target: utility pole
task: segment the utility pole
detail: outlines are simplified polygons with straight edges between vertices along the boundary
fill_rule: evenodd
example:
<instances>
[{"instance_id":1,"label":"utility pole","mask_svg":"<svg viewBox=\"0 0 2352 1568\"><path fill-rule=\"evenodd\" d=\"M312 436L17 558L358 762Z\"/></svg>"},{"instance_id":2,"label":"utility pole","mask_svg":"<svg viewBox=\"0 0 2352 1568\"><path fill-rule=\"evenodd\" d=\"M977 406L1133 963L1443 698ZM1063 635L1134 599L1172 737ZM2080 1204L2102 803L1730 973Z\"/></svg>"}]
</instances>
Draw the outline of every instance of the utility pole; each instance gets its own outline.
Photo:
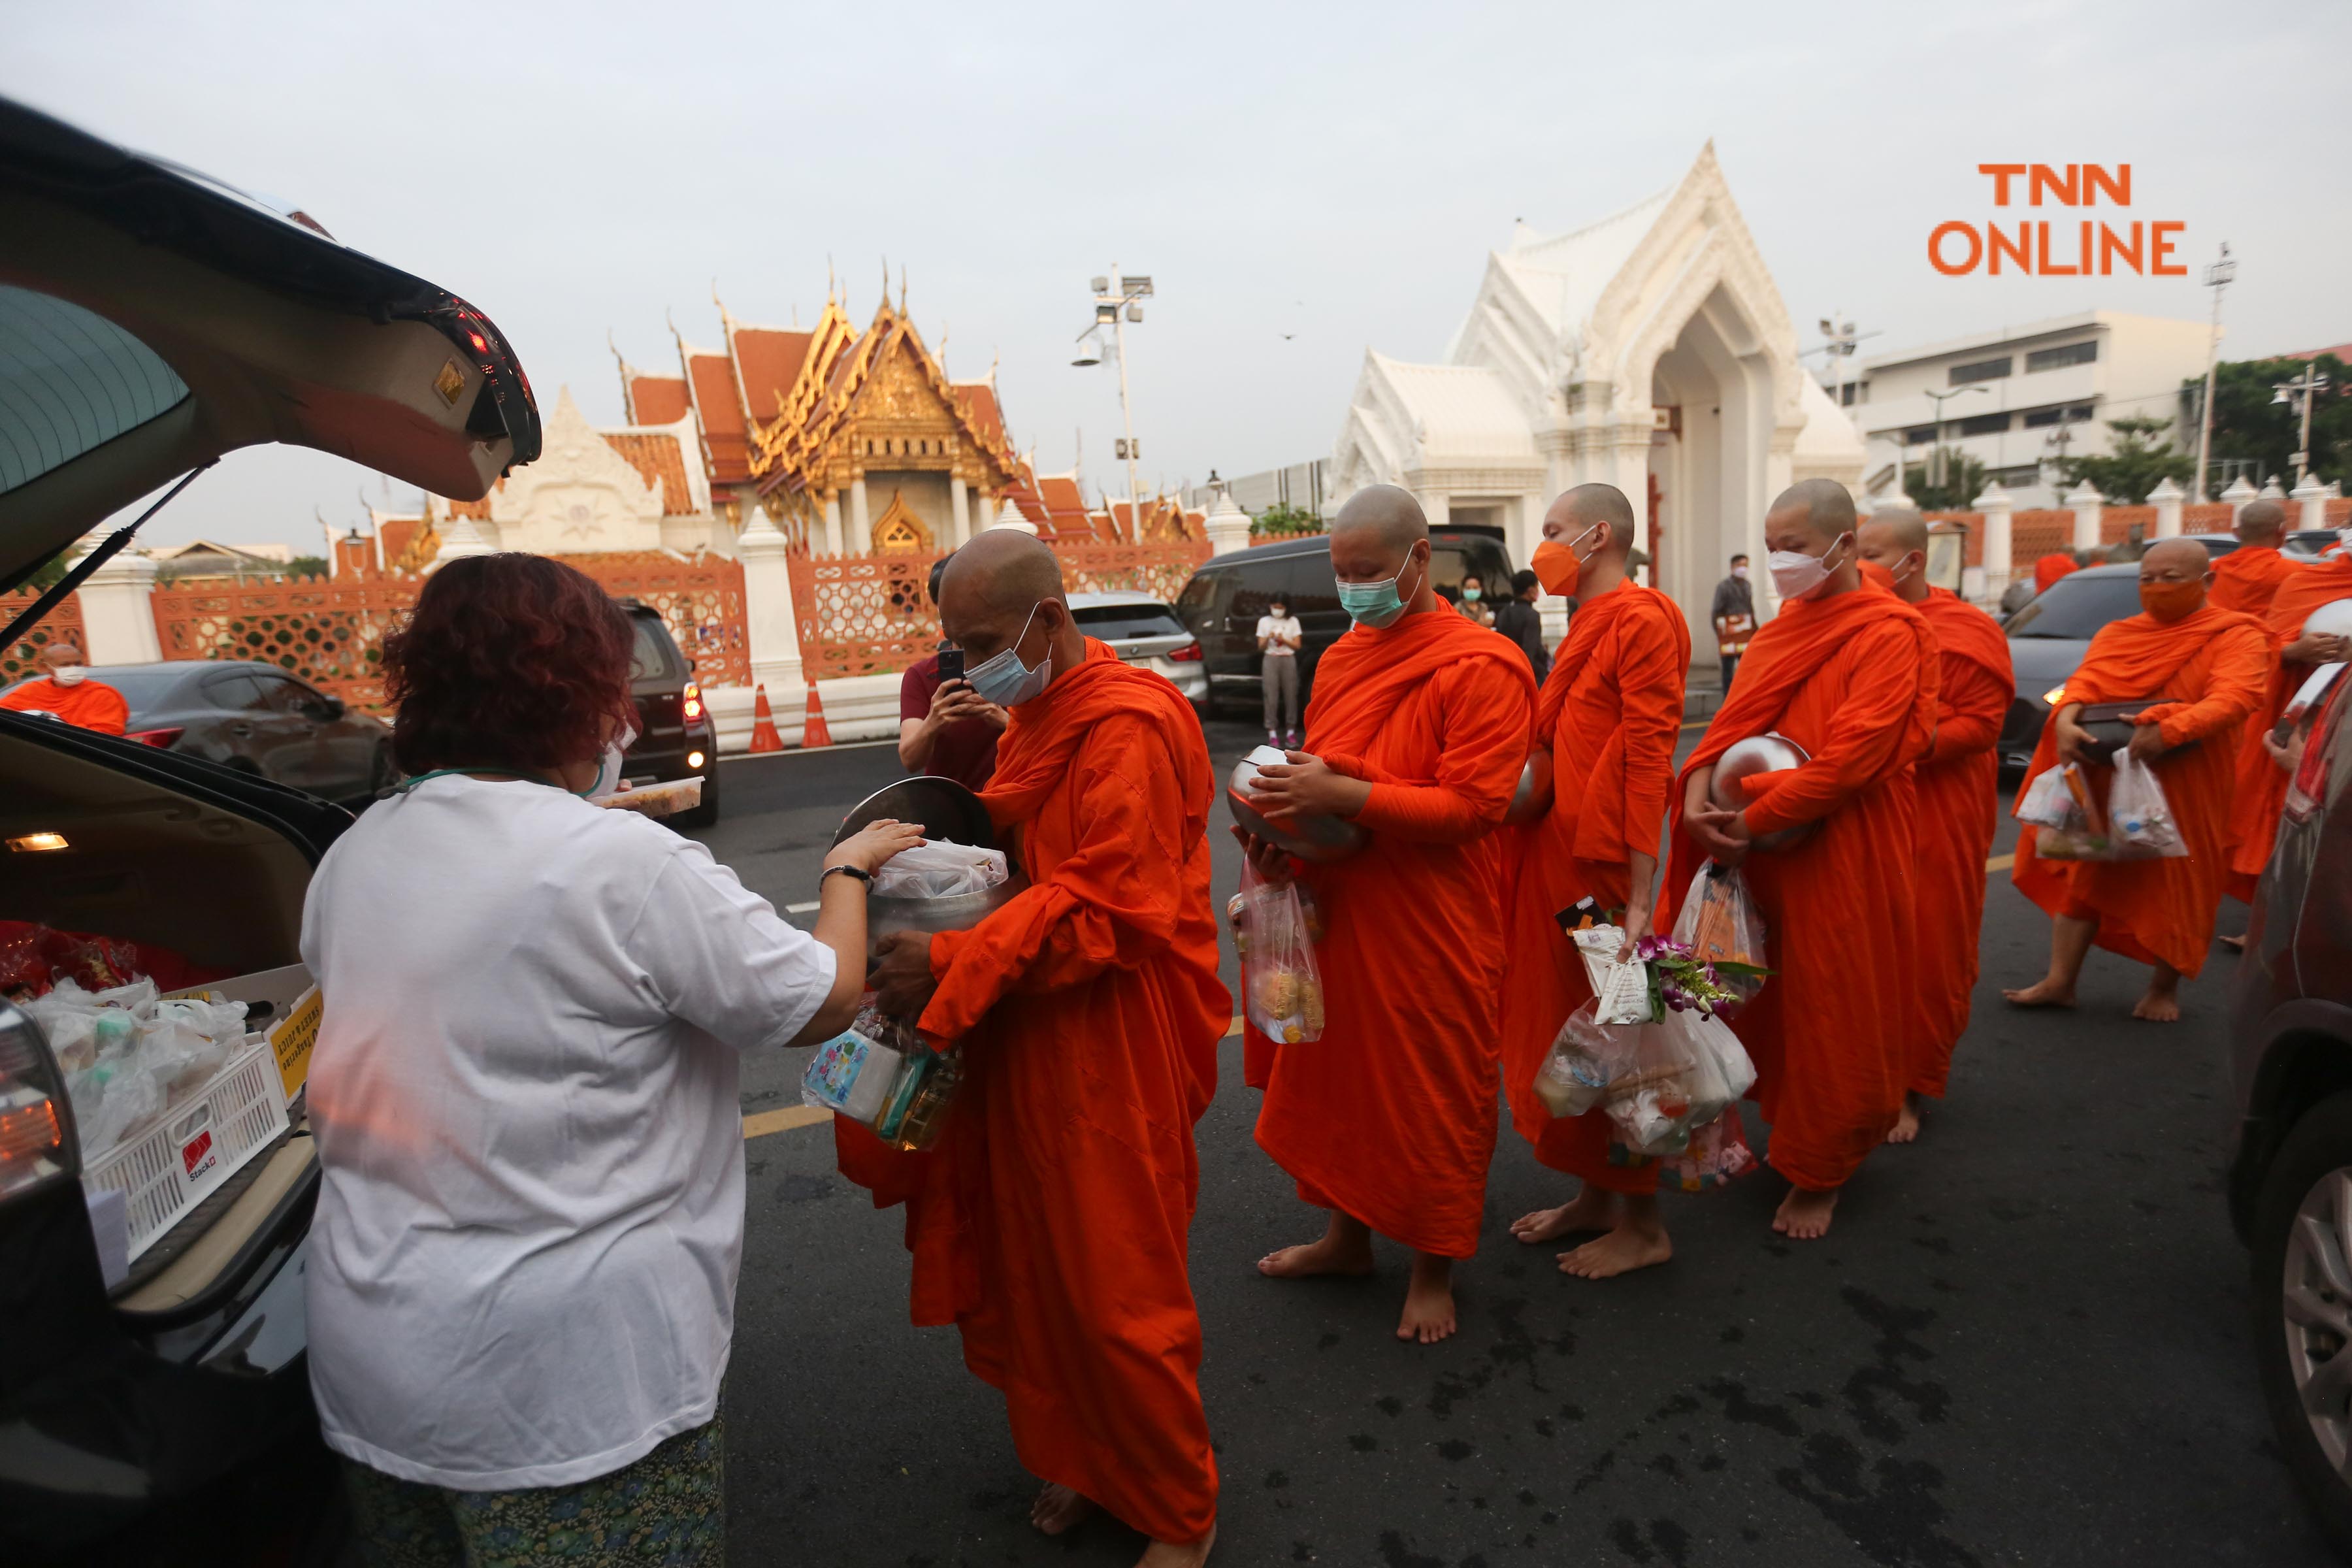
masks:
<instances>
[{"instance_id":1,"label":"utility pole","mask_svg":"<svg viewBox=\"0 0 2352 1568\"><path fill-rule=\"evenodd\" d=\"M2299 488L2309 471L2309 441L2313 405L2317 394L2327 387L2330 377L2315 369L2315 361L2302 375L2288 382L2274 384L2274 404L2284 405L2300 404L2300 425L2299 449L2293 454L2292 460L2296 471L2296 483Z\"/></svg>"},{"instance_id":2,"label":"utility pole","mask_svg":"<svg viewBox=\"0 0 2352 1568\"><path fill-rule=\"evenodd\" d=\"M2063 483L2063 467L2066 459L2066 452L2071 441L2071 430L2074 424L2084 422L2072 417L2072 410L2062 411L2057 428L2053 435L2045 438L2045 447L2055 447L2056 455L2053 460L2060 468L2060 483Z\"/></svg>"},{"instance_id":3,"label":"utility pole","mask_svg":"<svg viewBox=\"0 0 2352 1568\"><path fill-rule=\"evenodd\" d=\"M1923 395L1934 401L1936 412L1934 424L1935 442L1930 459L1931 476L1928 482L1931 487L1939 489L1945 480L1944 431L1945 422L1944 404L1947 400L1973 393L1987 393L1990 390L1980 382L1941 392L1927 390Z\"/></svg>"},{"instance_id":4,"label":"utility pole","mask_svg":"<svg viewBox=\"0 0 2352 1568\"><path fill-rule=\"evenodd\" d=\"M2200 504L2208 501L2207 479L2210 452L2223 294L2233 278L2236 265L2231 258L2227 241L2221 243L2219 259L2204 270L2204 284L2212 289L2211 328L2209 342L2209 358L2204 384L2194 498Z\"/></svg>"},{"instance_id":5,"label":"utility pole","mask_svg":"<svg viewBox=\"0 0 2352 1568\"><path fill-rule=\"evenodd\" d=\"M1113 351L1118 360L1119 393L1125 437L1117 443L1116 455L1125 461L1128 472L1130 528L1139 540L1142 530L1137 469L1140 447L1133 434L1123 335L1124 323L1143 321L1141 300L1154 294L1150 277L1122 275L1115 264L1110 274L1092 279L1095 321L1080 337L1081 350L1073 365L1089 366L1100 363L1099 333L1106 323L1112 328Z\"/></svg>"}]
</instances>

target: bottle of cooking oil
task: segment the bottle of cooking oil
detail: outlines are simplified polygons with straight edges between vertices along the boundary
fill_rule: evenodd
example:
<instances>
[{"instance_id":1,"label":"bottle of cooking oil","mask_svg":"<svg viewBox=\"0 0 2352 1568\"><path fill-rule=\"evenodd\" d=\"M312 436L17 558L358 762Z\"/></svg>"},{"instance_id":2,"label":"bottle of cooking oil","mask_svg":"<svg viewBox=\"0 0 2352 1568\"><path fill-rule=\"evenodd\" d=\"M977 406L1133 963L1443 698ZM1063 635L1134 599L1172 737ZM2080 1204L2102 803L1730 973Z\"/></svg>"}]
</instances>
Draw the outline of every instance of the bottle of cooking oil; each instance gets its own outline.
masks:
<instances>
[{"instance_id":1,"label":"bottle of cooking oil","mask_svg":"<svg viewBox=\"0 0 2352 1568\"><path fill-rule=\"evenodd\" d=\"M910 1152L927 1150L934 1146L961 1089L963 1069L959 1054L925 1052L910 1060L902 1073L902 1093L893 1093L894 1119L878 1130L882 1137L895 1147Z\"/></svg>"}]
</instances>

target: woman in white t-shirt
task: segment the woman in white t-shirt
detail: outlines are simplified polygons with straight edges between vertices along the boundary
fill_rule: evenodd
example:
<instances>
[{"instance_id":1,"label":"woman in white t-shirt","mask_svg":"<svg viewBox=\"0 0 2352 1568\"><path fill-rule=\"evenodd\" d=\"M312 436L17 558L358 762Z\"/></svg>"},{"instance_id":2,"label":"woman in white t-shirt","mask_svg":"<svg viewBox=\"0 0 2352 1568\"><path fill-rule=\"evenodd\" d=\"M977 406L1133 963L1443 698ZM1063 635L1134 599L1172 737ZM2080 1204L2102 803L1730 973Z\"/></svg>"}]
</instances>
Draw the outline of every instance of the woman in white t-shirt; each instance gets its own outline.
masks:
<instances>
[{"instance_id":1,"label":"woman in white t-shirt","mask_svg":"<svg viewBox=\"0 0 2352 1568\"><path fill-rule=\"evenodd\" d=\"M1271 746L1296 746L1298 742L1299 716L1297 653L1304 640L1299 621L1289 614L1286 603L1276 598L1256 623L1256 640L1262 653L1263 716Z\"/></svg>"},{"instance_id":2,"label":"woman in white t-shirt","mask_svg":"<svg viewBox=\"0 0 2352 1568\"><path fill-rule=\"evenodd\" d=\"M635 812L597 809L583 797L613 789L633 724L627 616L583 574L541 556L501 554L453 561L427 582L408 626L384 642L386 688L399 705L394 750L410 778L331 847L310 885L300 946L326 1003L307 1089L322 1173L307 1271L310 1371L325 1442L345 1458L363 1554L401 1565L530 1557L551 1537L610 1544L566 1562L619 1563L649 1530L672 1543L671 1563L719 1563L725 1547L719 1394L728 1361L745 1207L737 1053L827 1039L849 1025L864 979L866 879L920 829L878 823L829 856L813 934L791 928L702 847Z\"/></svg>"}]
</instances>

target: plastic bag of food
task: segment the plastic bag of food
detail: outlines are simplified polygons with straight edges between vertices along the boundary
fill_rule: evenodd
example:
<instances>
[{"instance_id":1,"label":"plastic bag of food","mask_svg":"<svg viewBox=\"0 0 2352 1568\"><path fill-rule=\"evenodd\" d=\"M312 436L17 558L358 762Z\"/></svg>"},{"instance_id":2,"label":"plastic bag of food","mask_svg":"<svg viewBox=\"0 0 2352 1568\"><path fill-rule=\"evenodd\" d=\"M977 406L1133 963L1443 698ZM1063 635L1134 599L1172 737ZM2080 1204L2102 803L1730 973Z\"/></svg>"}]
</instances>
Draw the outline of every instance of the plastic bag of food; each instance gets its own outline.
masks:
<instances>
[{"instance_id":1,"label":"plastic bag of food","mask_svg":"<svg viewBox=\"0 0 2352 1568\"><path fill-rule=\"evenodd\" d=\"M146 978L93 993L66 974L45 994L25 1004L26 1011L42 1029L64 1068L86 1159L95 1161L148 1128L165 1110L202 1091L246 1041L246 1004L195 998L158 999L156 984Z\"/></svg>"},{"instance_id":2,"label":"plastic bag of food","mask_svg":"<svg viewBox=\"0 0 2352 1568\"><path fill-rule=\"evenodd\" d=\"M1629 1068L1612 1080L1604 1096L1605 1110L1616 1131L1617 1140L1636 1153L1663 1155L1680 1153L1686 1149L1696 1113L1704 1108L1700 1099L1706 1069L1693 1047L1689 1035L1672 1022L1685 1015L1669 1014L1669 1022L1630 1028L1634 1046ZM1725 1102L1717 1101L1713 1111L1718 1115Z\"/></svg>"},{"instance_id":3,"label":"plastic bag of food","mask_svg":"<svg viewBox=\"0 0 2352 1568\"><path fill-rule=\"evenodd\" d=\"M898 854L876 873L869 891L876 896L903 899L929 899L962 896L985 891L1004 882L1008 875L1007 858L1003 851L925 838L919 845Z\"/></svg>"},{"instance_id":4,"label":"plastic bag of food","mask_svg":"<svg viewBox=\"0 0 2352 1568\"><path fill-rule=\"evenodd\" d=\"M2167 796L2152 768L2125 751L2117 752L2108 800L2109 832L2119 858L2186 858L2189 851L2179 831Z\"/></svg>"},{"instance_id":5,"label":"plastic bag of food","mask_svg":"<svg viewBox=\"0 0 2352 1568\"><path fill-rule=\"evenodd\" d=\"M802 1097L805 1104L833 1111L872 1128L882 1115L906 1057L899 1024L882 1016L868 998L848 1030L819 1045L803 1076Z\"/></svg>"},{"instance_id":6,"label":"plastic bag of food","mask_svg":"<svg viewBox=\"0 0 2352 1568\"><path fill-rule=\"evenodd\" d=\"M1685 1192L1696 1193L1727 1183L1755 1169L1758 1163L1744 1136L1744 1129L1736 1109L1728 1109L1719 1117L1694 1130L1685 1152L1666 1159L1660 1174L1661 1184L1671 1184Z\"/></svg>"},{"instance_id":7,"label":"plastic bag of food","mask_svg":"<svg viewBox=\"0 0 2352 1568\"><path fill-rule=\"evenodd\" d=\"M1603 1025L1598 1021L1598 1001L1589 998L1573 1010L1560 1027L1535 1078L1534 1090L1554 1117L1578 1116L1601 1105L1612 1084L1630 1070L1638 1026Z\"/></svg>"},{"instance_id":8,"label":"plastic bag of food","mask_svg":"<svg viewBox=\"0 0 2352 1568\"><path fill-rule=\"evenodd\" d=\"M2019 799L2013 816L2021 823L2053 830L2074 831L2084 826L2086 817L2077 794L2070 786L2070 775L2079 778L2079 769L2070 763L2048 769L2036 775Z\"/></svg>"},{"instance_id":9,"label":"plastic bag of food","mask_svg":"<svg viewBox=\"0 0 2352 1568\"><path fill-rule=\"evenodd\" d=\"M1766 924L1741 871L1709 859L1693 877L1671 935L1673 940L1690 948L1694 956L1706 964L1747 966L1759 972L1769 969ZM1725 1005L1730 1011L1753 1000L1766 984L1767 974L1718 972L1718 983L1738 1000Z\"/></svg>"},{"instance_id":10,"label":"plastic bag of food","mask_svg":"<svg viewBox=\"0 0 2352 1568\"><path fill-rule=\"evenodd\" d=\"M1277 1043L1295 1044L1318 1040L1326 1021L1324 994L1308 925L1294 882L1266 882L1245 862L1241 890L1242 909L1237 929L1249 1020L1261 1033Z\"/></svg>"}]
</instances>

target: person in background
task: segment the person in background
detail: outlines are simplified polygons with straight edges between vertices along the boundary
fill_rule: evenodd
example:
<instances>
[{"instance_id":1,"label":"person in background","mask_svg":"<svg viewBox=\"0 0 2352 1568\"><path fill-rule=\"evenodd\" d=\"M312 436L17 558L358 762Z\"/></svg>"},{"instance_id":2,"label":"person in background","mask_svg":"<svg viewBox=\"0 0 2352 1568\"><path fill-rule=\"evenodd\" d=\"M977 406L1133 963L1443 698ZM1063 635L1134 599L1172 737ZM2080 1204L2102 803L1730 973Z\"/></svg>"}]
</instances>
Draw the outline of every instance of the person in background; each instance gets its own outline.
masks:
<instances>
[{"instance_id":1,"label":"person in background","mask_svg":"<svg viewBox=\"0 0 2352 1568\"><path fill-rule=\"evenodd\" d=\"M716 1567L726 1555L720 1384L729 1363L746 1199L738 1062L745 1052L824 1041L851 1023L865 980L867 879L921 835L917 826L877 822L827 854L813 933L791 927L701 846L633 811L596 809L584 798L610 788L633 724L629 620L592 578L547 557L503 552L451 562L425 584L412 619L383 648L398 763L412 777L336 840L310 880L299 948L327 1000L307 1085L321 1174L306 1274L309 1373L325 1444L343 1458L361 1559L374 1568L548 1560L612 1568L651 1561Z\"/></svg>"},{"instance_id":2,"label":"person in background","mask_svg":"<svg viewBox=\"0 0 2352 1568\"><path fill-rule=\"evenodd\" d=\"M986 787L993 774L998 742L1009 721L1005 710L979 697L966 679L940 679L940 654L936 652L906 669L901 679L901 724L898 748L901 764L911 773L950 778L977 792ZM942 578L950 557L942 557L930 570L927 590L935 608L939 603ZM961 663L961 652L942 642L941 647Z\"/></svg>"},{"instance_id":3,"label":"person in background","mask_svg":"<svg viewBox=\"0 0 2352 1568\"><path fill-rule=\"evenodd\" d=\"M1495 624L1494 608L1486 602L1483 580L1475 574L1465 574L1460 586L1458 609L1465 618L1491 629Z\"/></svg>"},{"instance_id":4,"label":"person in background","mask_svg":"<svg viewBox=\"0 0 2352 1568\"><path fill-rule=\"evenodd\" d=\"M1537 605L1544 591L1536 572L1523 569L1511 577L1512 595L1495 609L1494 628L1516 643L1527 655L1539 689L1549 675L1550 658L1543 641L1540 616Z\"/></svg>"},{"instance_id":5,"label":"person in background","mask_svg":"<svg viewBox=\"0 0 2352 1568\"><path fill-rule=\"evenodd\" d=\"M2079 569L2083 563L2069 552L2053 552L2038 558L2034 563L2033 585L2035 595L2046 592L2055 582Z\"/></svg>"},{"instance_id":6,"label":"person in background","mask_svg":"<svg viewBox=\"0 0 2352 1568\"><path fill-rule=\"evenodd\" d=\"M1718 643L1721 689L1728 692L1739 660L1757 627L1748 559L1744 553L1730 557L1728 575L1716 586L1710 615Z\"/></svg>"},{"instance_id":7,"label":"person in background","mask_svg":"<svg viewBox=\"0 0 2352 1568\"><path fill-rule=\"evenodd\" d=\"M105 734L122 735L127 729L128 703L115 688L89 678L81 648L70 641L58 640L44 647L37 662L46 678L26 681L0 696L0 710L41 713L69 724Z\"/></svg>"},{"instance_id":8,"label":"person in background","mask_svg":"<svg viewBox=\"0 0 2352 1568\"><path fill-rule=\"evenodd\" d=\"M2233 531L2241 547L2213 561L2214 585L2207 599L2215 608L2249 614L2259 619L2266 617L2275 595L2284 582L2304 569L2305 563L2284 556L2281 548L2284 541L2285 510L2276 501L2260 498L2242 508Z\"/></svg>"},{"instance_id":9,"label":"person in background","mask_svg":"<svg viewBox=\"0 0 2352 1568\"><path fill-rule=\"evenodd\" d=\"M1290 614L1286 603L1278 597L1269 604L1268 612L1256 622L1255 637L1262 657L1263 716L1269 745L1282 746L1297 744L1299 719L1298 651L1304 641L1299 621Z\"/></svg>"}]
</instances>

